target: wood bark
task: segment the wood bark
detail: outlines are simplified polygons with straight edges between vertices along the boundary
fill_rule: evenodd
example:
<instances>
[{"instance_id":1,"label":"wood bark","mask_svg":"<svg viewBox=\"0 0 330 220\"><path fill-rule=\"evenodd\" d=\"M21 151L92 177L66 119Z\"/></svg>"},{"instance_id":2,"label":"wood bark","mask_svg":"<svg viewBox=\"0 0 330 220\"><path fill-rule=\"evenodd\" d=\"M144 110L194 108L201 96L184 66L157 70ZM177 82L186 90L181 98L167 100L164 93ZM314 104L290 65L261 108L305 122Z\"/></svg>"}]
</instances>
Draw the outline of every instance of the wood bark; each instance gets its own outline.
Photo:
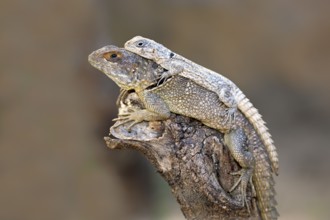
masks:
<instances>
[{"instance_id":1,"label":"wood bark","mask_svg":"<svg viewBox=\"0 0 330 220\"><path fill-rule=\"evenodd\" d=\"M251 187L249 187L247 194L251 209L251 214L242 204L239 191L239 187L232 192L228 193L231 187L238 180L238 176L231 175L231 173L240 170L240 166L236 163L223 143L223 134L202 124L198 121L190 118L178 115L172 114L170 119L164 121L148 122L141 122L128 129L130 122L116 127L116 124L110 128L110 136L115 137L105 137L106 145L112 149L133 149L142 153L168 183L186 219L191 220L209 220L222 219L226 220L237 219L260 219L258 210L255 199L251 197ZM124 114L138 108L144 108L134 92L122 97L119 103L119 114Z\"/></svg>"}]
</instances>

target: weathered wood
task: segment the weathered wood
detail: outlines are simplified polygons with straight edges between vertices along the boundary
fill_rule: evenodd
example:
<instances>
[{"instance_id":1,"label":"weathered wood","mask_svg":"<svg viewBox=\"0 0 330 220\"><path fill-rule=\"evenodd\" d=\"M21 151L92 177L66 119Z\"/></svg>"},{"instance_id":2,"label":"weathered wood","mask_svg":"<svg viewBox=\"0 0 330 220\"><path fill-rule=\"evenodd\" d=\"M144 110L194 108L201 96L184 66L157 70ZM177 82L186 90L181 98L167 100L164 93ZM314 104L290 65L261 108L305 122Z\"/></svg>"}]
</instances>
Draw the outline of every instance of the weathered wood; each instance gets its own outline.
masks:
<instances>
[{"instance_id":1,"label":"weathered wood","mask_svg":"<svg viewBox=\"0 0 330 220\"><path fill-rule=\"evenodd\" d=\"M172 114L171 118L165 121L157 122L143 122L136 125L128 132L129 123L116 127L116 125L110 129L110 134L116 138L105 137L106 145L112 149L133 149L142 153L152 164L167 182L170 186L173 194L176 198L186 219L190 220L239 219L260 219L256 205L254 200L251 196L251 190L248 189L248 199L252 208L251 218L246 208L242 207L238 188L229 195L228 191L238 178L238 177L229 174L240 169L223 143L223 135L217 131L208 127L193 119L178 115ZM143 108L135 93L131 93L122 97L119 108L119 114L123 114L133 108Z\"/></svg>"}]
</instances>

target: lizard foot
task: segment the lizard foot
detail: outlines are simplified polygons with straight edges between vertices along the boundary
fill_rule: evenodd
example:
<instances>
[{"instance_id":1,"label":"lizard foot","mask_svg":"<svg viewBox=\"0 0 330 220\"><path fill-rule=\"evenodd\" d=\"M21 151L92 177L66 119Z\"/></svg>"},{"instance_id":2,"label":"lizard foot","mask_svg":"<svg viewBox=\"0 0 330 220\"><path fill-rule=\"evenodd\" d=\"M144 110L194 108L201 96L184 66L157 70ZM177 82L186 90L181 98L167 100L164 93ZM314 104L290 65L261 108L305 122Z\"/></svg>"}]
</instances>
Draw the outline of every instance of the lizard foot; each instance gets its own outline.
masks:
<instances>
[{"instance_id":1,"label":"lizard foot","mask_svg":"<svg viewBox=\"0 0 330 220\"><path fill-rule=\"evenodd\" d=\"M113 121L121 121L113 126L115 128L120 126L129 122L131 122L131 124L126 128L130 131L132 127L136 124L140 123L140 122L144 121L144 116L141 111L135 111L131 112L123 114L119 114L118 116L119 117L112 120Z\"/></svg>"},{"instance_id":2,"label":"lizard foot","mask_svg":"<svg viewBox=\"0 0 330 220\"><path fill-rule=\"evenodd\" d=\"M113 126L115 128L126 123L131 122L131 124L126 128L130 131L131 128L135 125L141 122L146 121L151 121L164 120L168 118L169 116L170 115L162 114L164 115L157 113L148 111L147 109L141 109L137 110L135 109L131 109L130 112L125 113L121 114L118 115L118 118L113 119L113 121L120 121Z\"/></svg>"},{"instance_id":3,"label":"lizard foot","mask_svg":"<svg viewBox=\"0 0 330 220\"><path fill-rule=\"evenodd\" d=\"M252 187L252 194L255 194L255 191L254 186L252 182L252 179L251 170L249 169L242 168L240 171L231 173L231 175L240 175L240 177L237 181L232 187L229 191L230 192L231 192L238 187L239 183L240 185L240 192L242 200L243 206L247 205L246 206L249 213L250 215L251 213L251 211L249 203L248 203L246 194L247 188L248 183L250 183Z\"/></svg>"},{"instance_id":4,"label":"lizard foot","mask_svg":"<svg viewBox=\"0 0 330 220\"><path fill-rule=\"evenodd\" d=\"M157 83L157 87L158 86L165 82L165 80L166 82L168 78L172 76L170 73L166 72L164 72L159 79Z\"/></svg>"},{"instance_id":5,"label":"lizard foot","mask_svg":"<svg viewBox=\"0 0 330 220\"><path fill-rule=\"evenodd\" d=\"M183 72L184 70L185 69L181 66L176 65L172 65L170 70L167 71L162 73L160 79L158 81L157 86L165 82L166 82L166 80L170 77L177 75Z\"/></svg>"},{"instance_id":6,"label":"lizard foot","mask_svg":"<svg viewBox=\"0 0 330 220\"><path fill-rule=\"evenodd\" d=\"M226 119L225 123L227 123L231 124L235 122L236 118L236 114L235 114L237 110L237 107L230 107L226 109Z\"/></svg>"}]
</instances>

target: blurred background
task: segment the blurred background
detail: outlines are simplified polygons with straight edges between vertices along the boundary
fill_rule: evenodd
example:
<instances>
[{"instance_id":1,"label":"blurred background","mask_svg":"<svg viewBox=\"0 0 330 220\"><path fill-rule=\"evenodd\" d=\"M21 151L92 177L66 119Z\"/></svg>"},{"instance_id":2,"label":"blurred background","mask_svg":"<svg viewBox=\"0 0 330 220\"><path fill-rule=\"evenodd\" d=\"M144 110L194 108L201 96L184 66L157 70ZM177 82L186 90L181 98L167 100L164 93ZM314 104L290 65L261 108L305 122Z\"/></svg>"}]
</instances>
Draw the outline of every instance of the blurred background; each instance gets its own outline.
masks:
<instances>
[{"instance_id":1,"label":"blurred background","mask_svg":"<svg viewBox=\"0 0 330 220\"><path fill-rule=\"evenodd\" d=\"M107 149L103 140L117 113L115 102L119 89L111 80L88 64L87 57L90 52L108 44L122 46L129 39L137 35L148 37L164 44L176 52L198 63L223 74L234 81L261 112L273 136L280 155L280 176L276 178L280 214L282 220L330 219L330 146L330 97L330 2L323 0L260 1L212 0L99 0L17 1L1 0L0 5L0 75L0 220L11 220L59 219L68 220L110 220L143 219L180 220L184 219L167 185L142 156L135 152L127 151L114 151Z\"/></svg>"}]
</instances>

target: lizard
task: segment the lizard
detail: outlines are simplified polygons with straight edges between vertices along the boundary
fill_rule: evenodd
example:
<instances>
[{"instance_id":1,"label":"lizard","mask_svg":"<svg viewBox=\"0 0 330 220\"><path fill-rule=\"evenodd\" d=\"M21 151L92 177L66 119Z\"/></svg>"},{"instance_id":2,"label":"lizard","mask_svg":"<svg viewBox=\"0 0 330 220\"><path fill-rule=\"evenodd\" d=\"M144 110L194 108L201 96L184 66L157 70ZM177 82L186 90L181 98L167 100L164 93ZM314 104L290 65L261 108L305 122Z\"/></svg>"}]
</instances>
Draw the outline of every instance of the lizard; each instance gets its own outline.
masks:
<instances>
[{"instance_id":1,"label":"lizard","mask_svg":"<svg viewBox=\"0 0 330 220\"><path fill-rule=\"evenodd\" d=\"M277 219L278 215L276 208L275 192L271 164L263 143L260 136L244 114L236 111L233 123L229 123L226 119L226 106L221 101L216 93L196 83L189 78L178 75L168 77L159 84L159 79L166 70L153 61L144 58L136 54L115 46L106 46L91 53L88 59L92 66L104 73L110 78L124 91L134 90L144 105L145 109L136 110L126 114L119 115L115 121L121 121L117 126L126 123L131 122L129 128L142 121L148 121L165 120L170 117L171 112L194 118L200 121L204 124L219 131L224 133L224 141L234 158L243 169L235 173L241 174L238 180L229 191L233 191L241 182L240 190L243 206L246 204L248 211L249 207L246 197L246 189L249 182L257 198L257 203L263 220L273 220Z\"/></svg>"},{"instance_id":2,"label":"lizard","mask_svg":"<svg viewBox=\"0 0 330 220\"><path fill-rule=\"evenodd\" d=\"M239 110L245 115L254 127L261 138L267 150L272 164L272 168L276 175L278 175L279 161L277 151L271 136L265 123L258 111L244 94L231 80L220 74L195 63L172 51L161 44L156 42L153 40L139 36L136 36L126 42L124 48L148 59L151 59L169 71L163 75L164 78L177 74L188 78L203 87L215 92L218 96L221 102L225 104L228 108L227 111L230 117L235 117L235 113Z\"/></svg>"}]
</instances>

